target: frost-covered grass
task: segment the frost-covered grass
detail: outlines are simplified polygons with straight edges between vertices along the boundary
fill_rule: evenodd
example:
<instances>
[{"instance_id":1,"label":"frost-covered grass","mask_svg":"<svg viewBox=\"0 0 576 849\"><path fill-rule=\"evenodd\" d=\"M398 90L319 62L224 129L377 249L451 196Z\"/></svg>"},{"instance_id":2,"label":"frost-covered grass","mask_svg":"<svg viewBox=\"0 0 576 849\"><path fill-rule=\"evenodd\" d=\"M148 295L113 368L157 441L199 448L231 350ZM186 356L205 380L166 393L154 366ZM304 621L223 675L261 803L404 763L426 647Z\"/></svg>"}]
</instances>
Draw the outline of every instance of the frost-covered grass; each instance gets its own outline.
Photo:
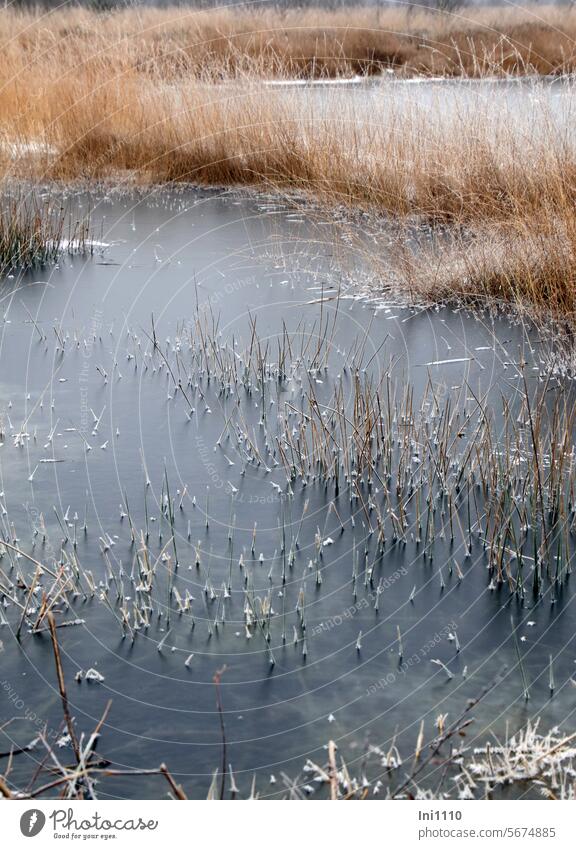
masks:
<instances>
[{"instance_id":1,"label":"frost-covered grass","mask_svg":"<svg viewBox=\"0 0 576 849\"><path fill-rule=\"evenodd\" d=\"M329 795L334 800L382 798L411 800L464 799L540 798L550 800L572 800L576 798L576 736L554 728L545 733L540 731L540 721L528 724L517 733L503 741L493 739L478 746L469 746L464 742L452 745L442 739L442 731L425 748L420 737L413 755L405 763L394 745L387 749L371 746L366 753L362 774L348 766L332 741L325 748L328 755L326 763L319 764L309 760L298 778L282 776L287 798L298 799ZM418 771L431 748L435 753L434 762L424 775Z\"/></svg>"},{"instance_id":2,"label":"frost-covered grass","mask_svg":"<svg viewBox=\"0 0 576 849\"><path fill-rule=\"evenodd\" d=\"M74 221L67 210L59 204L49 200L22 197L5 199L0 205L0 276L13 268L26 268L56 261L61 252L83 253L89 248L88 235L88 223L84 221Z\"/></svg>"}]
</instances>

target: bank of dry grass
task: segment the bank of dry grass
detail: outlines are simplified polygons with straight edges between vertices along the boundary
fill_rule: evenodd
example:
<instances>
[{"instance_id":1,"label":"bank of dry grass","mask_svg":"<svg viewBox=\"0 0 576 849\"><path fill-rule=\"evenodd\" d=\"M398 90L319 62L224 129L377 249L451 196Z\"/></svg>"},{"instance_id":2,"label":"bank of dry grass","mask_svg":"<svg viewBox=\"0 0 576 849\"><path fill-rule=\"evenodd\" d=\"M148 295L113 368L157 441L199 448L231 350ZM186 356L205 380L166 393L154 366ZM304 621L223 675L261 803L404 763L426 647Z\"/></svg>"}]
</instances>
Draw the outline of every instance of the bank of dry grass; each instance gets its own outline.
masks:
<instances>
[{"instance_id":1,"label":"bank of dry grass","mask_svg":"<svg viewBox=\"0 0 576 849\"><path fill-rule=\"evenodd\" d=\"M453 243L435 250L414 254L401 249L398 265L399 286L424 301L456 303L472 303L478 306L511 305L520 313L536 319L553 317L567 319L572 323L576 318L576 221L573 208L567 208L555 217L518 218L505 223L472 227Z\"/></svg>"},{"instance_id":2,"label":"bank of dry grass","mask_svg":"<svg viewBox=\"0 0 576 849\"><path fill-rule=\"evenodd\" d=\"M464 107L448 92L436 113L397 102L384 89L376 101L355 100L335 90L319 100L298 90L279 90L252 83L208 85L194 81L171 88L126 74L120 78L77 72L66 78L39 77L22 91L17 112L0 92L0 128L4 174L64 179L134 178L144 182L187 182L211 185L240 185L304 191L331 205L363 206L398 216L417 214L429 220L463 224L510 219L571 205L576 196L576 150L571 142L569 122L549 114L544 104L519 117L475 96Z\"/></svg>"}]
</instances>

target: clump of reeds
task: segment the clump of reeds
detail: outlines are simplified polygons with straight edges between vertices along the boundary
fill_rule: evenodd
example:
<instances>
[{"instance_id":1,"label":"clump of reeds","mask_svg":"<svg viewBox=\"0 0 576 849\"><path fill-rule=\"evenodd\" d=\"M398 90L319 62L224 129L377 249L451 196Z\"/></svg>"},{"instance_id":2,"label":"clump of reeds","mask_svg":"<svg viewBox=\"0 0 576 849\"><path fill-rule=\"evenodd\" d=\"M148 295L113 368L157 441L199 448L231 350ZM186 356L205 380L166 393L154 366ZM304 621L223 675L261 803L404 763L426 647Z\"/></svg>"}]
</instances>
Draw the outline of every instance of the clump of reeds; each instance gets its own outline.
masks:
<instances>
[{"instance_id":1,"label":"clump of reeds","mask_svg":"<svg viewBox=\"0 0 576 849\"><path fill-rule=\"evenodd\" d=\"M73 220L65 207L55 201L31 198L9 198L0 203L0 275L14 268L24 269L56 261L63 250L72 253L84 253L91 248L88 237L89 223L85 220Z\"/></svg>"},{"instance_id":2,"label":"clump of reeds","mask_svg":"<svg viewBox=\"0 0 576 849\"><path fill-rule=\"evenodd\" d=\"M142 516L144 527L140 527L133 497L124 492L121 516L135 560L128 580L111 552L115 542L108 533L99 538L106 579L98 588L91 574L79 567L68 514L55 513L62 538L60 558L45 567L15 544L16 534L8 527L0 538L0 557L17 558L34 567L32 576L22 574L18 584L0 580L0 591L20 612L17 629L35 635L44 629L47 609L61 600L72 606L71 591L83 599L98 596L117 622L124 638L135 640L162 618L167 630L158 633L158 651L162 651L176 622L187 622L191 630L206 628L210 637L225 620L232 593L241 595L246 638L256 637L270 665L275 665L274 634L284 645L290 623L305 658L311 648L306 637L306 595L304 585L276 611L268 590L259 595L252 570L256 563L283 587L300 558L304 534L308 535L316 586L321 588L324 550L334 542L333 535L351 533L361 521L367 537L363 564L353 540L353 594L378 588L377 566L389 546L413 545L417 556L431 561L440 541L460 545L464 561L475 551L486 566L486 583L521 602L532 596L537 599L568 583L576 554L573 543L576 467L573 448L576 415L567 395L545 382L528 391L523 363L517 367L525 388L513 405L504 400L496 409L474 396L464 399L459 391L440 396L430 380L417 406L412 386L399 386L386 371L378 381L371 376L361 339L348 353L346 370L330 386L330 367L335 328L332 316L321 314L318 336L283 333L274 356L251 322L249 342L243 348L237 338L224 344L211 315L199 316L193 326L179 329L177 340L161 346L153 323L147 351L134 335L135 348L150 372L164 372L189 418L197 403L207 408L211 393L234 400L214 448L222 455L227 471L236 465L238 477L228 481L231 492L226 575L213 577L208 490L203 521L208 542L193 544L182 492L173 496L167 469L161 483L158 544L151 539L146 483ZM257 524L244 531L244 548L235 521L234 495L247 468L264 475L278 498L280 538L272 558L261 550ZM206 615L201 616L180 575L185 556L191 558L202 585ZM324 519L304 531L308 492L321 486L325 500ZM263 400L279 391L271 418L262 403L257 433L246 422L255 396ZM302 514L288 537L286 516L297 493L305 497ZM42 587L48 605L37 609L28 602ZM287 380L300 388L293 396L281 397ZM402 635L398 629L398 657L403 660ZM459 562L455 562L457 580L464 577ZM67 625L82 624L76 616Z\"/></svg>"}]
</instances>

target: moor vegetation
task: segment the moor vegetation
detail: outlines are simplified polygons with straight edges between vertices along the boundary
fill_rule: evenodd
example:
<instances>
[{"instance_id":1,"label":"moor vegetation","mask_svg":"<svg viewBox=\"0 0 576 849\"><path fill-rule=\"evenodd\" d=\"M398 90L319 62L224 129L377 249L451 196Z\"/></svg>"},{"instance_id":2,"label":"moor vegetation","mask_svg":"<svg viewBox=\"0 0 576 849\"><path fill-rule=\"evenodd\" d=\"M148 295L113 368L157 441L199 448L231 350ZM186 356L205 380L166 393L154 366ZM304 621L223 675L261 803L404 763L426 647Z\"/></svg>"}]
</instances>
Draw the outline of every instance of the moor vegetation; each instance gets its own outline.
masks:
<instances>
[{"instance_id":1,"label":"moor vegetation","mask_svg":"<svg viewBox=\"0 0 576 849\"><path fill-rule=\"evenodd\" d=\"M562 100L562 112L551 110L539 83L519 95L519 109L506 109L480 92L464 101L455 90L441 91L434 110L418 108L392 78L352 97L346 87L311 89L275 84L294 77L350 76L388 70L401 75L515 75L527 73L562 73L572 71L576 9L535 7L460 9L454 16L410 9L294 10L128 10L104 14L72 8L48 14L5 12L0 20L0 175L26 179L198 184L252 187L303 194L322 204L366 209L404 221L417 217L432 225L449 225L454 238L433 256L404 257L399 266L399 285L419 297L495 299L571 317L576 305L576 156L568 98Z\"/></svg>"}]
</instances>

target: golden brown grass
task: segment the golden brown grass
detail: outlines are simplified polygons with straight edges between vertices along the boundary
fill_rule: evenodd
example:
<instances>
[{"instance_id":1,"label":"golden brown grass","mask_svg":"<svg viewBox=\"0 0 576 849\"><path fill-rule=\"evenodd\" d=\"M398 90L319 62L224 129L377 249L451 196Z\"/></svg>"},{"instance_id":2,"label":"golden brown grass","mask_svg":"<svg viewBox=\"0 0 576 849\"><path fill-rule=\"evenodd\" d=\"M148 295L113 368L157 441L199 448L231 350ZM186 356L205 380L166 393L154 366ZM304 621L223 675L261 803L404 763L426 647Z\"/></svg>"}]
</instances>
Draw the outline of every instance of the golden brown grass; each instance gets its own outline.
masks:
<instances>
[{"instance_id":1,"label":"golden brown grass","mask_svg":"<svg viewBox=\"0 0 576 849\"><path fill-rule=\"evenodd\" d=\"M412 290L503 298L572 315L576 306L576 156L569 105L560 113L548 110L544 92L534 91L544 103L521 97L509 111L497 100L441 92L435 111L410 106L406 92L390 81L371 95L328 88L324 92L268 86L262 75L329 74L370 70L350 63L351 54L359 61L375 33L397 38L403 27L422 28L438 43L460 33L488 32L495 10L464 10L461 18L359 10L344 13L328 12L133 11L100 16L79 9L42 16L5 12L0 20L0 169L5 175L46 179L102 179L237 185L305 192L326 204L366 207L402 218L416 215L466 231L462 241L432 260L405 265ZM576 12L539 9L550 27L561 27L566 41L551 39L562 55L549 71L570 68L567 43L576 31ZM533 25L535 11L500 11L500 29ZM536 64L523 58L522 63L490 62L490 70L519 71ZM334 32L356 39L337 53ZM489 68L476 50L473 72ZM439 69L419 57L419 69L434 74ZM328 20L322 43L319 50L318 27ZM344 29L353 19L359 27Z\"/></svg>"},{"instance_id":2,"label":"golden brown grass","mask_svg":"<svg viewBox=\"0 0 576 849\"><path fill-rule=\"evenodd\" d=\"M305 191L328 203L368 207L399 216L418 214L432 221L465 223L488 220L505 220L574 198L576 190L576 154L570 139L570 112L554 117L543 103L514 114L472 92L462 100L457 92L442 94L435 113L403 101L396 88L386 85L374 95L330 90L322 94L236 82L216 86L192 81L171 87L127 74L121 77L77 73L54 79L44 75L19 92L17 113L7 91L0 92L0 129L5 172L65 179L136 178L145 182L188 182L215 185L241 185Z\"/></svg>"},{"instance_id":3,"label":"golden brown grass","mask_svg":"<svg viewBox=\"0 0 576 849\"><path fill-rule=\"evenodd\" d=\"M509 223L473 227L454 243L436 251L427 251L414 255L402 250L399 265L401 283L413 296L429 302L470 303L480 306L513 305L518 312L534 319L567 319L572 323L576 318L576 219L573 208L566 207L554 217L514 218Z\"/></svg>"},{"instance_id":4,"label":"golden brown grass","mask_svg":"<svg viewBox=\"0 0 576 849\"><path fill-rule=\"evenodd\" d=\"M127 69L168 79L187 77L218 78L256 72L263 76L292 76L315 77L372 73L391 68L404 74L461 75L477 76L489 73L557 73L575 70L576 11L563 7L535 3L524 6L465 8L451 15L411 7L378 9L357 7L336 11L316 8L288 10L271 9L134 9L105 14L67 7L50 13L11 13L4 10L0 24L0 39L6 51L3 61L36 62L39 57L50 57L54 67L102 61L124 73Z\"/></svg>"}]
</instances>

